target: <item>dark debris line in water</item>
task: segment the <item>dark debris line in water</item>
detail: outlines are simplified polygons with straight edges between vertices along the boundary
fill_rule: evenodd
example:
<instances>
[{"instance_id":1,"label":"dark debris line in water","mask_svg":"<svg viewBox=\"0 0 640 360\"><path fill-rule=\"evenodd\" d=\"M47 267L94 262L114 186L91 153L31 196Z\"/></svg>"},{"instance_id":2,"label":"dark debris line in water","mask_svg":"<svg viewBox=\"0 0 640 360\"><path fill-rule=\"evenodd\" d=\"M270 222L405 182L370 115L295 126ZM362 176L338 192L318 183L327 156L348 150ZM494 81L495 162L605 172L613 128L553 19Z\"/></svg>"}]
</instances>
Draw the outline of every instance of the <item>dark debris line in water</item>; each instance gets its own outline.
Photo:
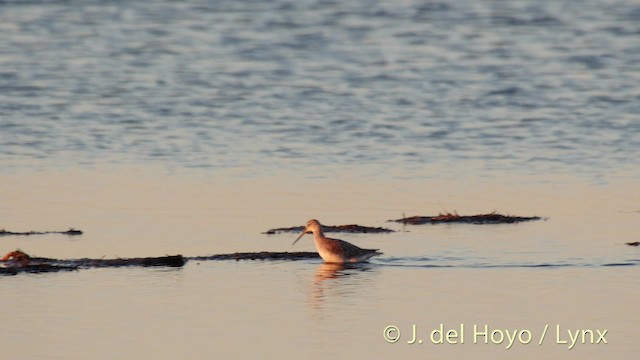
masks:
<instances>
[{"instance_id":1,"label":"dark debris line in water","mask_svg":"<svg viewBox=\"0 0 640 360\"><path fill-rule=\"evenodd\" d=\"M244 253L216 254L214 255L190 257L187 259L196 261L217 260L237 260L235 261L244 260L292 260L315 259L321 258L317 252L248 252Z\"/></svg>"},{"instance_id":2,"label":"dark debris line in water","mask_svg":"<svg viewBox=\"0 0 640 360\"><path fill-rule=\"evenodd\" d=\"M0 260L6 264L0 268L0 275L15 275L19 273L37 273L67 271L94 268L121 267L135 266L142 267L154 267L158 266L171 267L181 267L186 263L186 259L181 255L176 255L157 257L131 258L101 259L90 259L86 258L78 259L57 259L38 257L32 257L20 250L16 250L7 254Z\"/></svg>"},{"instance_id":3,"label":"dark debris line in water","mask_svg":"<svg viewBox=\"0 0 640 360\"><path fill-rule=\"evenodd\" d=\"M486 214L465 216L454 213L439 214L438 216L420 216L404 217L400 219L388 220L390 222L395 222L413 225L431 224L452 223L479 224L508 224L521 222L542 220L540 216L526 217L504 215L494 212Z\"/></svg>"},{"instance_id":4,"label":"dark debris line in water","mask_svg":"<svg viewBox=\"0 0 640 360\"><path fill-rule=\"evenodd\" d=\"M23 236L40 235L55 234L59 234L73 236L82 235L83 231L72 228L68 229L70 230L64 231L38 231L18 232L14 232L3 229L0 230L0 236L10 236L19 235Z\"/></svg>"},{"instance_id":5,"label":"dark debris line in water","mask_svg":"<svg viewBox=\"0 0 640 360\"><path fill-rule=\"evenodd\" d=\"M218 254L205 256L185 257L181 255L176 255L157 257L131 258L101 259L91 259L87 258L77 259L56 259L30 256L20 250L16 250L7 254L1 259L6 265L0 268L0 275L15 275L21 273L40 273L79 270L93 268L126 267L134 266L139 267L182 267L189 260L197 261L220 260L287 260L320 259L319 255L315 252L257 252Z\"/></svg>"},{"instance_id":6,"label":"dark debris line in water","mask_svg":"<svg viewBox=\"0 0 640 360\"><path fill-rule=\"evenodd\" d=\"M377 227L373 227L363 226L355 224L350 224L348 225L340 225L334 226L322 225L322 230L327 233L331 232L350 233L390 233L395 231L387 228ZM287 232L302 232L305 227L303 226L294 226L296 227L282 228L276 228L268 230L261 234L277 234Z\"/></svg>"}]
</instances>

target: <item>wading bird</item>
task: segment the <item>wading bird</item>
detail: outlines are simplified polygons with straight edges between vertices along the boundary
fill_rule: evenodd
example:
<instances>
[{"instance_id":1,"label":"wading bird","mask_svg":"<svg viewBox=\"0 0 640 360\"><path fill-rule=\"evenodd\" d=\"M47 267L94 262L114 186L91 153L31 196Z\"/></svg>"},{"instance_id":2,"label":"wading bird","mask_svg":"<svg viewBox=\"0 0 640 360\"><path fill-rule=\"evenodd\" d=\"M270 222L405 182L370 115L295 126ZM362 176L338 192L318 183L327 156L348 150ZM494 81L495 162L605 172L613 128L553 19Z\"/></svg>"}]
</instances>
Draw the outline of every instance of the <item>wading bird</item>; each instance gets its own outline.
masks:
<instances>
[{"instance_id":1,"label":"wading bird","mask_svg":"<svg viewBox=\"0 0 640 360\"><path fill-rule=\"evenodd\" d=\"M322 231L321 225L317 220L313 219L308 221L302 233L292 244L293 245L307 233L309 232L313 233L314 242L317 250L322 259L327 263L343 263L352 262L350 263L365 261L374 256L382 254L378 249L363 249L345 241L338 239L327 238Z\"/></svg>"}]
</instances>

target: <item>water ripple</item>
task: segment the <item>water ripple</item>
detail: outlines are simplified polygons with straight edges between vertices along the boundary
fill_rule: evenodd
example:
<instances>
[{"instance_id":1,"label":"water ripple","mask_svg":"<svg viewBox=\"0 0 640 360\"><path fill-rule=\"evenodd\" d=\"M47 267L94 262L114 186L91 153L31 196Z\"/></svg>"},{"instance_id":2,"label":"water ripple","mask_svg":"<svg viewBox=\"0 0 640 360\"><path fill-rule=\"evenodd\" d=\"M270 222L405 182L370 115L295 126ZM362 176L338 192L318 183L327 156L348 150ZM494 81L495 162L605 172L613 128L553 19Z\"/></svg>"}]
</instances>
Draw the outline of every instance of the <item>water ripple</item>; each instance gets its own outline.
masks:
<instances>
[{"instance_id":1,"label":"water ripple","mask_svg":"<svg viewBox=\"0 0 640 360\"><path fill-rule=\"evenodd\" d=\"M81 163L154 161L176 166L280 167L312 162L320 167L378 164L405 169L405 161L425 166L412 168L419 172L437 164L454 173L480 161L488 168L528 174L534 161L538 173L606 174L621 167L638 168L640 141L640 75L635 64L640 51L632 36L640 33L637 6L623 3L614 8L595 1L564 4L528 1L478 3L470 1L389 4L374 0L365 7L342 2L277 0L272 2L245 1L187 2L156 1L151 4L120 1L60 1L0 2L0 70L0 159L13 165L40 158L42 166ZM226 159L231 152L237 154L232 164Z\"/></svg>"}]
</instances>

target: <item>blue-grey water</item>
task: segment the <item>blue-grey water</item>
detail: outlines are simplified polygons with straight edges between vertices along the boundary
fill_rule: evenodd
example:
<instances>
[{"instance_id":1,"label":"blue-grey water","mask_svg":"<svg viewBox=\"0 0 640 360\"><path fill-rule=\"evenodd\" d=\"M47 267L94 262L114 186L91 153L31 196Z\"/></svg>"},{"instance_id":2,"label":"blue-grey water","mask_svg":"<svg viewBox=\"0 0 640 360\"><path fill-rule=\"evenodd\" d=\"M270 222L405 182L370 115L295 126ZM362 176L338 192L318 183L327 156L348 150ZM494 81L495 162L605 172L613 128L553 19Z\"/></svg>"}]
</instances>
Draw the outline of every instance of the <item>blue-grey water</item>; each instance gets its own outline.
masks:
<instances>
[{"instance_id":1,"label":"blue-grey water","mask_svg":"<svg viewBox=\"0 0 640 360\"><path fill-rule=\"evenodd\" d=\"M373 165L416 176L431 165L445 165L452 176L464 174L466 168L524 173L577 173L590 177L625 170L637 177L640 154L640 4L633 1L264 1L1 1L0 6L0 151L3 167L154 162L176 167L255 169L316 167L331 170L333 165Z\"/></svg>"},{"instance_id":2,"label":"blue-grey water","mask_svg":"<svg viewBox=\"0 0 640 360\"><path fill-rule=\"evenodd\" d=\"M263 235L268 228L302 225L311 217L331 225L355 223L393 228L392 234L330 234L366 248L379 248L385 253L366 264L344 268L315 261L190 261L181 269L98 269L0 278L0 350L7 358L24 359L257 359L349 357L353 358L598 359L635 359L640 348L636 340L640 319L637 315L639 249L624 243L640 241L640 1L503 1L355 1L307 0L237 1L0 0L0 227L10 231L83 229L83 236L0 236L0 255L18 248L32 255L58 258L159 256L171 253L192 256L241 251L314 251L309 235L291 248L295 234ZM385 220L449 211L467 215L494 211L521 216L543 216L543 221L514 225L402 226ZM532 333L530 343L473 339L473 325ZM467 328L465 342L434 344L428 335L442 323L445 330ZM569 331L607 331L606 344L587 338L569 349ZM388 326L397 326L402 338L393 344L382 336ZM422 345L410 343L413 324L417 326ZM538 344L546 324L550 335Z\"/></svg>"}]
</instances>

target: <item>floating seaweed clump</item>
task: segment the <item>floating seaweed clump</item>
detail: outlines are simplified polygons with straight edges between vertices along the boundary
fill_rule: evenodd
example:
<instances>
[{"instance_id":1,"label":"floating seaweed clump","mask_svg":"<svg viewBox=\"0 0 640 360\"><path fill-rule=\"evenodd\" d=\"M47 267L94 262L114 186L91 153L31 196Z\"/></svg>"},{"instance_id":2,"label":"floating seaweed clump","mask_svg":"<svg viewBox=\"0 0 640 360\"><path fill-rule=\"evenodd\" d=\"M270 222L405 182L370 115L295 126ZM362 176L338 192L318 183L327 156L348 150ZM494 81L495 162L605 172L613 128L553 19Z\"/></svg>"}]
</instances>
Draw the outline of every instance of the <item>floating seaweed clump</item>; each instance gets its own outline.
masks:
<instances>
[{"instance_id":1,"label":"floating seaweed clump","mask_svg":"<svg viewBox=\"0 0 640 360\"><path fill-rule=\"evenodd\" d=\"M542 218L537 216L527 217L504 215L494 212L486 214L466 216L467 215L458 215L456 212L452 213L446 213L442 214L442 213L437 216L420 216L404 217L400 219L392 220L387 221L413 225L431 224L450 223L483 224L507 224L520 222L541 220Z\"/></svg>"},{"instance_id":2,"label":"floating seaweed clump","mask_svg":"<svg viewBox=\"0 0 640 360\"><path fill-rule=\"evenodd\" d=\"M91 259L87 258L77 259L56 259L30 256L18 249L8 253L0 259L0 275L15 275L21 273L38 273L76 270L93 268L124 267L136 266L141 267L163 266L170 267L182 267L189 260L199 261L244 260L287 260L292 261L308 259L320 259L318 253L314 252L254 252L219 254L203 256L187 257L179 255L156 257L130 258L102 259Z\"/></svg>"},{"instance_id":3,"label":"floating seaweed clump","mask_svg":"<svg viewBox=\"0 0 640 360\"><path fill-rule=\"evenodd\" d=\"M181 255L166 255L168 256L154 257L122 258L108 259L91 259L87 258L77 259L68 259L64 260L43 258L30 258L34 261L57 264L58 265L66 265L84 268L95 268L118 267L136 266L143 267L159 266L176 267L181 267L186 263L186 259Z\"/></svg>"},{"instance_id":4,"label":"floating seaweed clump","mask_svg":"<svg viewBox=\"0 0 640 360\"><path fill-rule=\"evenodd\" d=\"M21 235L25 236L38 235L55 234L59 234L73 236L82 235L83 231L72 228L68 229L70 230L64 231L36 231L20 232L16 232L8 231L4 229L0 229L0 236L6 236Z\"/></svg>"},{"instance_id":5,"label":"floating seaweed clump","mask_svg":"<svg viewBox=\"0 0 640 360\"><path fill-rule=\"evenodd\" d=\"M178 255L158 257L132 258L104 259L55 259L30 256L19 249L8 253L0 259L4 264L0 269L0 275L14 275L20 273L39 273L76 270L86 268L120 267L131 266L140 266L144 267L155 266L182 267L187 261L182 255Z\"/></svg>"},{"instance_id":6,"label":"floating seaweed clump","mask_svg":"<svg viewBox=\"0 0 640 360\"><path fill-rule=\"evenodd\" d=\"M371 227L363 226L355 224L351 224L347 225L342 225L332 226L322 225L322 231L325 232L354 233L390 233L395 231L387 228L377 227ZM303 226L297 226L295 227L270 229L262 234L275 234L287 232L301 232L306 228Z\"/></svg>"},{"instance_id":7,"label":"floating seaweed clump","mask_svg":"<svg viewBox=\"0 0 640 360\"><path fill-rule=\"evenodd\" d=\"M246 252L244 253L216 254L217 255L202 256L190 257L189 260L201 261L204 260L234 260L238 261L243 260L294 260L313 259L320 258L317 252Z\"/></svg>"},{"instance_id":8,"label":"floating seaweed clump","mask_svg":"<svg viewBox=\"0 0 640 360\"><path fill-rule=\"evenodd\" d=\"M71 266L67 266L47 264L28 264L21 266L16 266L0 267L0 275L16 275L20 273L43 273L64 271L68 271L77 270L79 267Z\"/></svg>"}]
</instances>

